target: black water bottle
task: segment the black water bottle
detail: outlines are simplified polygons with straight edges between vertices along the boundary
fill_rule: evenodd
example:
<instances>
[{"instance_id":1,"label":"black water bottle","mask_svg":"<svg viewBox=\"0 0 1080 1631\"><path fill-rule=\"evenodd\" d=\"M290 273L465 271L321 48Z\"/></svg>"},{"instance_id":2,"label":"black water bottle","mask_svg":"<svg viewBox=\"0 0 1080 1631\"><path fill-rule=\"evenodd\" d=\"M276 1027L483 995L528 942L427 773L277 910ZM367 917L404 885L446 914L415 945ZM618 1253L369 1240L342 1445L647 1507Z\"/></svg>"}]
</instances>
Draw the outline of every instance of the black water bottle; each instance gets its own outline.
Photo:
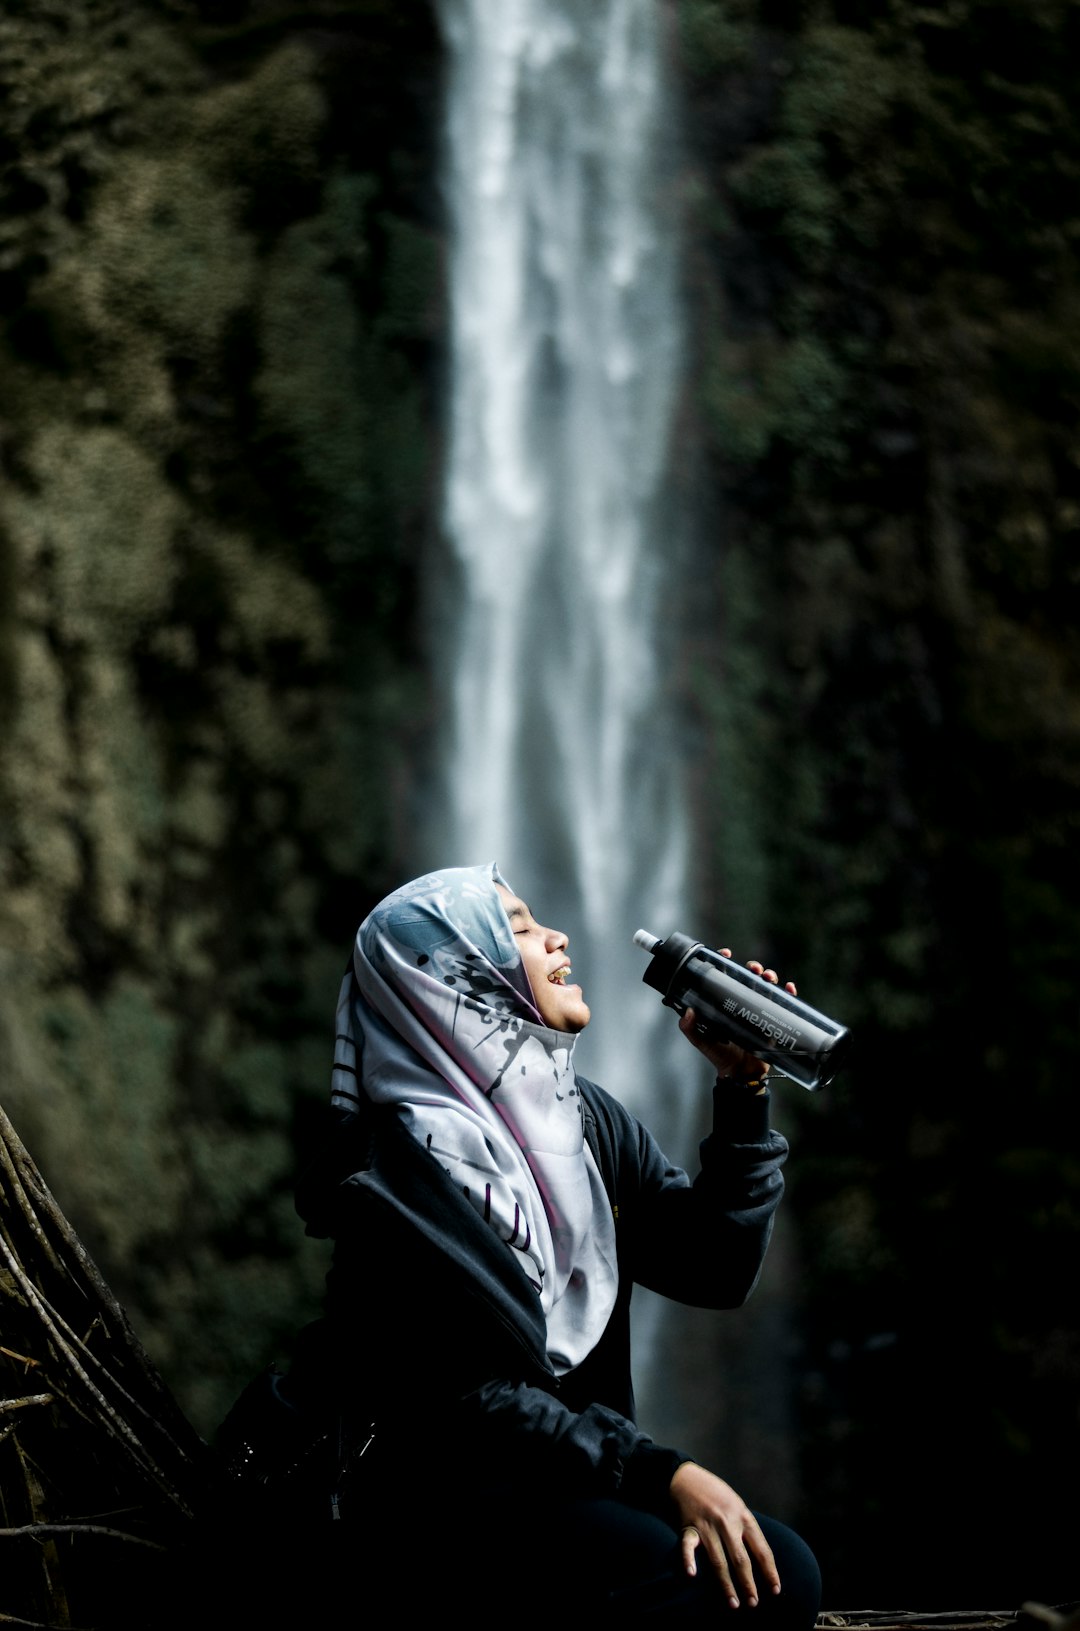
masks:
<instances>
[{"instance_id":1,"label":"black water bottle","mask_svg":"<svg viewBox=\"0 0 1080 1631\"><path fill-rule=\"evenodd\" d=\"M713 1034L718 1041L737 1044L811 1092L827 1086L845 1061L851 1041L847 1029L782 989L678 931L661 940L643 929L636 931L633 942L652 955L643 977L644 983L661 993L664 1003L681 1013L692 1007L699 1026Z\"/></svg>"}]
</instances>

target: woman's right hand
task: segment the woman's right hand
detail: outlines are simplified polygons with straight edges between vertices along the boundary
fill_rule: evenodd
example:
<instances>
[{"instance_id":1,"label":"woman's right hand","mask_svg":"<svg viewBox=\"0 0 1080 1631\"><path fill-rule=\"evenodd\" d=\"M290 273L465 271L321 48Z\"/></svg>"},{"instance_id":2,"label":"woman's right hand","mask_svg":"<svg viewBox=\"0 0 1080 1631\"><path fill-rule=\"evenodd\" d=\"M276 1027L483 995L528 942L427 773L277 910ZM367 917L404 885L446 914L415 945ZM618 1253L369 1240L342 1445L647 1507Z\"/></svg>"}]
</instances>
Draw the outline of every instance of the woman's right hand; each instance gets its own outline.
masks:
<instances>
[{"instance_id":1,"label":"woman's right hand","mask_svg":"<svg viewBox=\"0 0 1080 1631\"><path fill-rule=\"evenodd\" d=\"M776 1595L780 1590L780 1581L773 1554L754 1516L739 1495L727 1483L696 1463L684 1462L671 1479L670 1494L678 1512L682 1555L687 1575L697 1574L697 1550L702 1548L732 1608L739 1608L740 1600L750 1607L758 1605L758 1591L751 1565L756 1564L765 1589Z\"/></svg>"},{"instance_id":2,"label":"woman's right hand","mask_svg":"<svg viewBox=\"0 0 1080 1631\"><path fill-rule=\"evenodd\" d=\"M764 1092L764 1080L769 1071L769 1065L751 1054L737 1044L717 1041L710 1033L699 1034L697 1016L693 1008L687 1008L679 1020L679 1029L691 1044L706 1057L720 1079L744 1081L760 1080L762 1085L757 1091Z\"/></svg>"},{"instance_id":3,"label":"woman's right hand","mask_svg":"<svg viewBox=\"0 0 1080 1631\"><path fill-rule=\"evenodd\" d=\"M733 1078L742 1081L758 1080L763 1084L769 1070L769 1065L736 1044L721 1042L707 1032L699 1035L696 1015L692 1009L687 1009L680 1018L679 1028L687 1038L709 1061L721 1079ZM759 961L751 960L745 966L771 984L779 984L779 977L773 969L764 967ZM786 981L783 989L793 996L798 994L794 982ZM719 954L727 959L732 955L729 948L721 948ZM757 1090L763 1093L765 1089L763 1085Z\"/></svg>"}]
</instances>

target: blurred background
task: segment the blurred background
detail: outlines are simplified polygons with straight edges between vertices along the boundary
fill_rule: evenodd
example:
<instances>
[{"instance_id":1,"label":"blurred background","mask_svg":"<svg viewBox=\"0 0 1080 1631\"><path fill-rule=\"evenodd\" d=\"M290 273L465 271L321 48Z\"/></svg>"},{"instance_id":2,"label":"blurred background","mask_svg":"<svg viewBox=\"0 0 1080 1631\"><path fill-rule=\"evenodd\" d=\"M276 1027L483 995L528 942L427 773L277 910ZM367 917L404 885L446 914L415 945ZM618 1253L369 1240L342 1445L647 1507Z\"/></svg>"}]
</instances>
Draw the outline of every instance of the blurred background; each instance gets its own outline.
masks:
<instances>
[{"instance_id":1,"label":"blurred background","mask_svg":"<svg viewBox=\"0 0 1080 1631\"><path fill-rule=\"evenodd\" d=\"M823 1561L827 1607L987 1608L1076 1599L1080 1423L1077 785L1080 780L1080 141L1074 116L1080 24L1077 0L386 0L9 0L0 19L0 1098L190 1418L209 1435L243 1382L318 1311L326 1247L304 1238L290 1194L327 1093L334 999L357 921L389 888L429 866L494 858L539 914L567 928L597 1017L577 1060L659 1129L675 1159L692 1162L706 1093L672 1041L629 934L678 929L768 960L856 1035L852 1065L820 1096L780 1083L774 1119L793 1144L786 1209L758 1293L735 1315L641 1313L643 1423L803 1530Z\"/></svg>"}]
</instances>

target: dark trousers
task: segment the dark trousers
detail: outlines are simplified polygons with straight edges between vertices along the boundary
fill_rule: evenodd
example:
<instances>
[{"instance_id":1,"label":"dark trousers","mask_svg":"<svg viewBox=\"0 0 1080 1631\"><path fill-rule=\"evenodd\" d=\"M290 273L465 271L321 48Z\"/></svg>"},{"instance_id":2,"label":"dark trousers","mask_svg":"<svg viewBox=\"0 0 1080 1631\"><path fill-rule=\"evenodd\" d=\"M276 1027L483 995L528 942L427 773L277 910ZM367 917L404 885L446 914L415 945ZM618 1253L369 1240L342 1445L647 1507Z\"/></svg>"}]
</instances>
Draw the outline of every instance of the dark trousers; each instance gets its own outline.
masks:
<instances>
[{"instance_id":1,"label":"dark trousers","mask_svg":"<svg viewBox=\"0 0 1080 1631\"><path fill-rule=\"evenodd\" d=\"M526 1514L512 1504L496 1506L454 1525L458 1536L430 1558L441 1578L431 1580L431 1602L507 1603L517 1624L551 1625L572 1610L589 1617L590 1624L613 1625L636 1619L674 1620L681 1624L714 1624L724 1619L761 1631L811 1631L820 1606L821 1582L816 1558L797 1534L777 1521L755 1513L776 1560L782 1587L779 1596L759 1587L757 1607L731 1610L702 1548L697 1553L698 1573L691 1578L684 1571L678 1533L664 1520L611 1499L573 1501Z\"/></svg>"},{"instance_id":2,"label":"dark trousers","mask_svg":"<svg viewBox=\"0 0 1080 1631\"><path fill-rule=\"evenodd\" d=\"M702 1549L698 1549L698 1575L689 1578L683 1567L678 1533L664 1520L614 1500L583 1500L532 1506L506 1493L478 1500L464 1488L451 1513L440 1505L439 1514L400 1510L374 1546L372 1533L350 1542L347 1525L341 1525L334 1594L343 1603L356 1598L357 1568L374 1601L387 1601L432 1613L460 1608L470 1623L544 1628L575 1622L599 1627L646 1619L690 1625L727 1623L753 1631L811 1631L820 1606L821 1578L815 1557L799 1536L781 1523L755 1513L776 1560L782 1588L777 1596L759 1586L757 1607L731 1610Z\"/></svg>"},{"instance_id":3,"label":"dark trousers","mask_svg":"<svg viewBox=\"0 0 1080 1631\"><path fill-rule=\"evenodd\" d=\"M695 1578L684 1573L677 1532L664 1520L611 1499L531 1503L509 1493L463 1488L457 1500L395 1502L340 1522L278 1523L265 1513L253 1525L233 1525L213 1538L213 1586L204 1579L197 1597L216 1606L222 1625L247 1626L266 1618L284 1631L346 1621L340 1619L394 1613L441 1615L459 1609L470 1623L550 1630L553 1625L581 1623L599 1627L652 1618L689 1625L728 1623L734 1631L811 1631L820 1606L821 1580L815 1557L798 1535L777 1521L755 1513L776 1560L783 1588L776 1597L759 1586L757 1607L731 1610L701 1548Z\"/></svg>"}]
</instances>

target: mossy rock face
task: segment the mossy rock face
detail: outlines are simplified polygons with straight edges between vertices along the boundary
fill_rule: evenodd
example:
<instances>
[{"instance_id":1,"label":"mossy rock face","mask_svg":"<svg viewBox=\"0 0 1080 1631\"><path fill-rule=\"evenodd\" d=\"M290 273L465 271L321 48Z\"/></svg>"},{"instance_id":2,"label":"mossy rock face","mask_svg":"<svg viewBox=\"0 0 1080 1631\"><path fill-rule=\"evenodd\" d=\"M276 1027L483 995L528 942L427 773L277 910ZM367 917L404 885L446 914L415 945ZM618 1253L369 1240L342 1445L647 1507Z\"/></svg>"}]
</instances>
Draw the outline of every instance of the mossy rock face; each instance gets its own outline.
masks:
<instances>
[{"instance_id":1,"label":"mossy rock face","mask_svg":"<svg viewBox=\"0 0 1080 1631\"><path fill-rule=\"evenodd\" d=\"M336 988L355 922L407 865L399 799L407 797L426 683L414 657L415 565L429 513L435 359L441 328L440 260L428 203L399 178L423 172L393 66L403 31L376 7L342 8L337 33L311 35L295 12L268 6L256 27L202 17L196 7L58 3L0 21L0 140L21 156L9 174L1 280L9 478L0 519L0 701L6 726L0 756L0 933L2 1098L180 1397L208 1432L244 1381L316 1309L326 1252L305 1241L289 1200L300 1126L325 1095ZM354 119L343 66L381 52L388 79ZM409 92L437 72L433 26L410 37Z\"/></svg>"}]
</instances>

